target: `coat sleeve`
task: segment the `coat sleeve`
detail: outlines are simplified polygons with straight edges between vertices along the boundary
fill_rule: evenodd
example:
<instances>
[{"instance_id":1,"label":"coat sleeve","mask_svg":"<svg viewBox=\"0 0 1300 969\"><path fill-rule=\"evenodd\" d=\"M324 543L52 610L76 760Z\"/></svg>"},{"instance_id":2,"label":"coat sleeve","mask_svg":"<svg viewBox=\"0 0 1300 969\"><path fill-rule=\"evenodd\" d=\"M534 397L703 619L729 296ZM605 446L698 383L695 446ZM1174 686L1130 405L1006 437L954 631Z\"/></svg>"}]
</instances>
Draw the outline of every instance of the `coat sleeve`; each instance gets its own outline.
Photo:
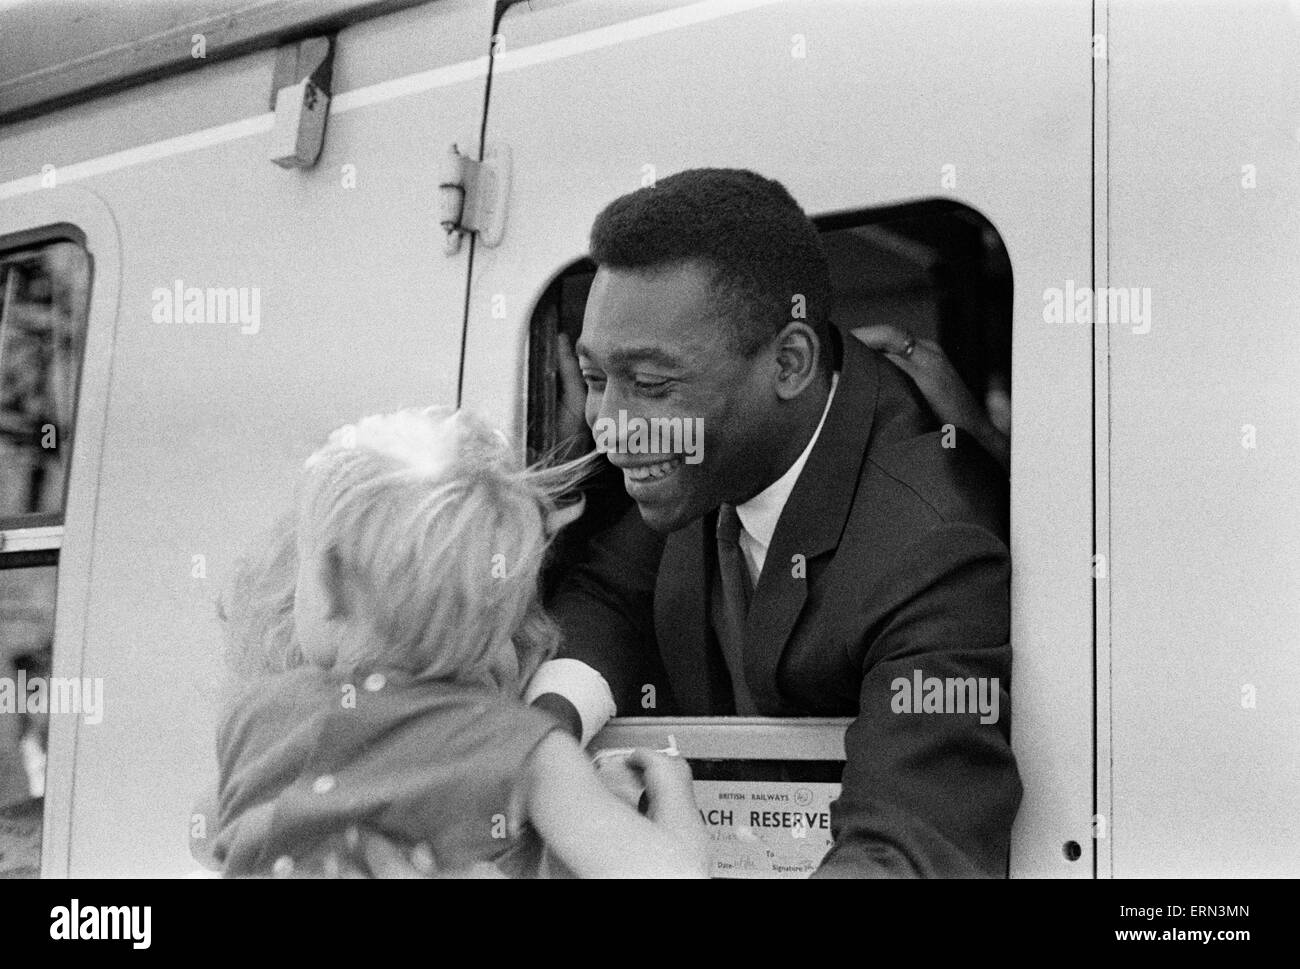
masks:
<instances>
[{"instance_id":1,"label":"coat sleeve","mask_svg":"<svg viewBox=\"0 0 1300 969\"><path fill-rule=\"evenodd\" d=\"M1010 744L1009 553L997 536L973 524L945 522L928 531L905 552L876 589L866 590L863 607L869 614L861 647L863 659L859 714L847 732L842 794L831 808L834 845L813 877L1006 877L1010 831L1023 791ZM942 682L945 713L924 701L926 682ZM969 710L972 687L979 712L954 712L958 693ZM923 687L921 710L914 701L917 682Z\"/></svg>"},{"instance_id":2,"label":"coat sleeve","mask_svg":"<svg viewBox=\"0 0 1300 969\"><path fill-rule=\"evenodd\" d=\"M561 631L560 657L582 661L602 674L610 686L620 716L640 714L640 692L646 683L665 684L665 677L655 641L653 604L655 583L664 540L644 523L635 505L630 503L608 526L589 535L573 553L547 604Z\"/></svg>"}]
</instances>

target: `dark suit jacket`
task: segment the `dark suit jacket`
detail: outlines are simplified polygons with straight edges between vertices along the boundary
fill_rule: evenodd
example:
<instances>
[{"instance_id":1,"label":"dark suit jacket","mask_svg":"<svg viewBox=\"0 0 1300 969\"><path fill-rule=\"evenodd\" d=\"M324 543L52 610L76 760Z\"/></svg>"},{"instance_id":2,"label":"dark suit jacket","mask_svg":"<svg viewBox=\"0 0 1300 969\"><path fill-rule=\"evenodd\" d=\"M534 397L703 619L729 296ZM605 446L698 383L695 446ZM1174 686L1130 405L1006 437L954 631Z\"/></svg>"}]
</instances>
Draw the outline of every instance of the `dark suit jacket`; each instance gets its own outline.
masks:
<instances>
[{"instance_id":1,"label":"dark suit jacket","mask_svg":"<svg viewBox=\"0 0 1300 969\"><path fill-rule=\"evenodd\" d=\"M937 422L908 379L856 339L846 339L839 385L819 438L783 510L753 597L745 633L745 677L761 714L775 716L851 716L842 794L832 807L834 845L816 875L1006 876L1010 829L1023 791L1010 747L1009 561L1006 475L969 435L958 432L955 447L945 448ZM734 712L731 688L709 620L709 586L716 568L714 512L663 539L648 528L632 505L629 513L590 540L550 603L565 633L562 655L588 662L608 679L621 715L724 715ZM998 678L1000 720L981 725L979 713L894 713L895 678L911 680L918 669L923 677Z\"/></svg>"}]
</instances>

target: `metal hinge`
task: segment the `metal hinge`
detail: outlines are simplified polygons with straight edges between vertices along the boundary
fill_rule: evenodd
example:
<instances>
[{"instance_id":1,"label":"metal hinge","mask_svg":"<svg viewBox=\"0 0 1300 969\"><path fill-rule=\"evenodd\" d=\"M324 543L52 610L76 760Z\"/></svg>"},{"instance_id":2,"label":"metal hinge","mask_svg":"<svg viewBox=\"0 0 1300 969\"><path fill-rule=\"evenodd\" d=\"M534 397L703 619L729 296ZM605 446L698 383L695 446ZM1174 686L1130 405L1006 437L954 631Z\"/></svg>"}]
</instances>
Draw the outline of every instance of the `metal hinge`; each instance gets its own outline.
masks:
<instances>
[{"instance_id":1,"label":"metal hinge","mask_svg":"<svg viewBox=\"0 0 1300 969\"><path fill-rule=\"evenodd\" d=\"M310 168L315 165L321 153L330 104L334 42L332 37L320 37L279 48L272 84L271 107L274 113L274 126L271 137L270 158L283 168Z\"/></svg>"},{"instance_id":2,"label":"metal hinge","mask_svg":"<svg viewBox=\"0 0 1300 969\"><path fill-rule=\"evenodd\" d=\"M477 233L480 242L486 247L496 247L503 237L510 178L510 153L505 145L492 146L485 153L482 162L463 155L453 143L446 157L439 185L441 212L440 223L446 233L445 255L453 255L459 251L462 238L469 233Z\"/></svg>"}]
</instances>

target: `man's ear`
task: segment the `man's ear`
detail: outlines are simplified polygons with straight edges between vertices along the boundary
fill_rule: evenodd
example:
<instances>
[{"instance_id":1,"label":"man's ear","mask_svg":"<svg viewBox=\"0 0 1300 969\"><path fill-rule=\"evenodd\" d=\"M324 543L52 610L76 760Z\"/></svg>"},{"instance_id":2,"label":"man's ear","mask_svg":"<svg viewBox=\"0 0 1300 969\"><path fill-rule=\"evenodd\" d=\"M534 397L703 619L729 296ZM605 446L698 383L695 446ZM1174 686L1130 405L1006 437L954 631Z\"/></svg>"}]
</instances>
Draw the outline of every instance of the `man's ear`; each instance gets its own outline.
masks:
<instances>
[{"instance_id":1,"label":"man's ear","mask_svg":"<svg viewBox=\"0 0 1300 969\"><path fill-rule=\"evenodd\" d=\"M822 349L816 333L807 323L800 321L791 321L776 335L776 392L781 399L789 400L798 397L817 376Z\"/></svg>"},{"instance_id":2,"label":"man's ear","mask_svg":"<svg viewBox=\"0 0 1300 969\"><path fill-rule=\"evenodd\" d=\"M325 596L327 609L325 620L346 619L352 612L349 589L344 575L345 567L336 547L332 546L319 557L319 579Z\"/></svg>"}]
</instances>

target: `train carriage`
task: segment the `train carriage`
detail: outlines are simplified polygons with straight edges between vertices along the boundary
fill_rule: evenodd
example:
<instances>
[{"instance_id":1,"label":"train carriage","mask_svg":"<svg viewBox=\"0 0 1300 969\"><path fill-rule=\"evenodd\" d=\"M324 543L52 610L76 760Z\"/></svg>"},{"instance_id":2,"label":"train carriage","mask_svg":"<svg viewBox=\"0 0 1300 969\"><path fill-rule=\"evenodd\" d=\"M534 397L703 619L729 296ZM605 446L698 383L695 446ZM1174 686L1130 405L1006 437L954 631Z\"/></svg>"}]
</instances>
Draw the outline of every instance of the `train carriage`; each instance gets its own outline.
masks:
<instances>
[{"instance_id":1,"label":"train carriage","mask_svg":"<svg viewBox=\"0 0 1300 969\"><path fill-rule=\"evenodd\" d=\"M540 451L554 440L549 363L555 333L574 331L585 295L587 231L612 198L689 166L747 167L782 181L826 233L843 324L893 317L939 339L978 392L997 387L1013 401L1011 487L1013 742L1026 790L1013 835L1011 876L1276 875L1297 871L1300 529L1292 512L1300 389L1294 270L1300 237L1300 104L1286 78L1300 55L1300 21L1289 3L910 2L334 0L318 5L267 3L158 6L158 22L123 25L102 9L80 37L59 36L21 7L5 12L5 46L44 53L8 59L0 85L0 357L7 391L0 608L33 586L58 592L23 634L52 641L52 676L103 683L102 718L50 715L39 866L45 876L187 874L195 803L211 780L220 660L213 602L235 559L287 500L294 466L329 429L363 414L421 403L468 404ZM596 745L674 742L698 761L841 759L844 722L635 720L613 722ZM25 340L47 357L49 412L22 412L14 385ZM786 792L819 804L834 792L811 780ZM8 654L33 653L6 612ZM724 781L700 792L718 812ZM58 429L58 447L40 446L45 424Z\"/></svg>"}]
</instances>

